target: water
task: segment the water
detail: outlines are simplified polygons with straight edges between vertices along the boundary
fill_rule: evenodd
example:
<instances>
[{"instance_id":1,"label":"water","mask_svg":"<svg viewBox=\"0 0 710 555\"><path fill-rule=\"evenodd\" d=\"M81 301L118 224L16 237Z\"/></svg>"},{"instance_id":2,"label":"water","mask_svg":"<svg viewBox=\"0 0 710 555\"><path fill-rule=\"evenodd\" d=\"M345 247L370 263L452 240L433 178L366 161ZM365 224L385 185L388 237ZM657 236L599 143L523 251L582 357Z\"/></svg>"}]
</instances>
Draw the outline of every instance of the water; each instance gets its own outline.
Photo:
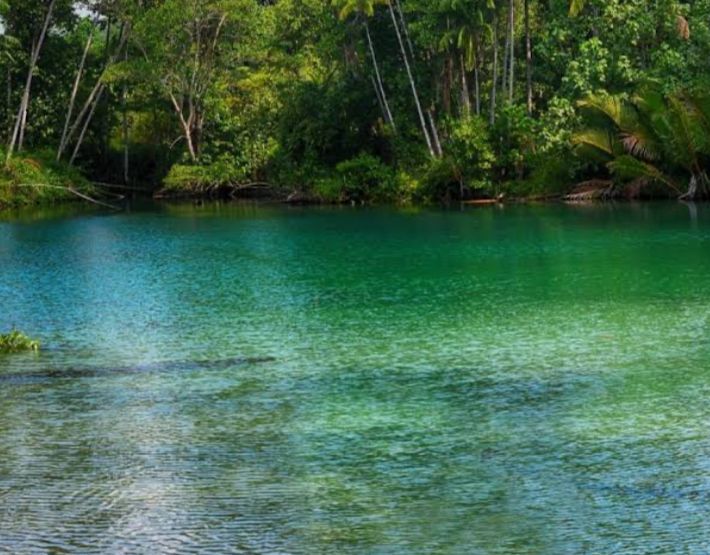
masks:
<instances>
[{"instance_id":1,"label":"water","mask_svg":"<svg viewBox=\"0 0 710 555\"><path fill-rule=\"evenodd\" d=\"M0 358L0 553L506 554L707 553L710 549L710 297L710 206L649 205L488 207L466 211L407 210L293 209L246 206L171 206L119 215L89 213L0 220L0 330L16 325L44 342L43 353Z\"/></svg>"}]
</instances>

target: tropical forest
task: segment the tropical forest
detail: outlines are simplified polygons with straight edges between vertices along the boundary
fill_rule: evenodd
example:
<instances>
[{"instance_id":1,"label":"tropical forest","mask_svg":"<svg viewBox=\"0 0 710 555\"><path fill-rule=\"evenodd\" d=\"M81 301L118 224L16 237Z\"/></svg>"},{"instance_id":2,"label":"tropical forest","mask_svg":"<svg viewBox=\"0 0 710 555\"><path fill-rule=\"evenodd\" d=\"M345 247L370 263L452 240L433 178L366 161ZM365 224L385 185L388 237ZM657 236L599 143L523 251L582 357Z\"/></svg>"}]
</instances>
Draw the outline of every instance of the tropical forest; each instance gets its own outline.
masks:
<instances>
[{"instance_id":1,"label":"tropical forest","mask_svg":"<svg viewBox=\"0 0 710 555\"><path fill-rule=\"evenodd\" d=\"M707 165L710 152L710 66L710 4L703 1L461 0L422 1L416 0L276 0L124 0L88 2L11 0L2 6L3 32L0 63L7 86L0 112L4 164L0 201L8 206L73 194L57 186L88 192L92 183L126 185L167 196L231 197L292 195L297 200L332 203L433 202L494 198L551 198L574 194L585 198L704 197L708 188Z\"/></svg>"}]
</instances>

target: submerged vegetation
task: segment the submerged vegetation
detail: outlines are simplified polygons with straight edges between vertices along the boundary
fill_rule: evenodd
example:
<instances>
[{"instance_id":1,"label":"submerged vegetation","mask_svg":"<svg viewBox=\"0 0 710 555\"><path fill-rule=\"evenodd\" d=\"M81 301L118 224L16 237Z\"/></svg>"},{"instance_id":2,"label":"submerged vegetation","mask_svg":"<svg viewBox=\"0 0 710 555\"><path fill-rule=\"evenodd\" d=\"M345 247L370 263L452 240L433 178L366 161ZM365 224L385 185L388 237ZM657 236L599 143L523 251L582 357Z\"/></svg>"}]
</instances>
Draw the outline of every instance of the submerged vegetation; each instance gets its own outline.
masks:
<instances>
[{"instance_id":1,"label":"submerged vegetation","mask_svg":"<svg viewBox=\"0 0 710 555\"><path fill-rule=\"evenodd\" d=\"M261 190L332 202L415 201L488 197L581 195L707 197L710 136L710 3L706 0L284 0L268 1L248 0L7 0L1 4L3 25L0 65L7 84L6 102L0 107L0 137L5 145L5 167L0 173L0 204L14 204L72 194L65 188L87 186L83 180L155 187L164 195L237 195Z\"/></svg>"},{"instance_id":2,"label":"submerged vegetation","mask_svg":"<svg viewBox=\"0 0 710 555\"><path fill-rule=\"evenodd\" d=\"M30 351L39 351L40 347L40 342L30 338L18 330L13 330L6 334L0 334L0 354L6 354Z\"/></svg>"}]
</instances>

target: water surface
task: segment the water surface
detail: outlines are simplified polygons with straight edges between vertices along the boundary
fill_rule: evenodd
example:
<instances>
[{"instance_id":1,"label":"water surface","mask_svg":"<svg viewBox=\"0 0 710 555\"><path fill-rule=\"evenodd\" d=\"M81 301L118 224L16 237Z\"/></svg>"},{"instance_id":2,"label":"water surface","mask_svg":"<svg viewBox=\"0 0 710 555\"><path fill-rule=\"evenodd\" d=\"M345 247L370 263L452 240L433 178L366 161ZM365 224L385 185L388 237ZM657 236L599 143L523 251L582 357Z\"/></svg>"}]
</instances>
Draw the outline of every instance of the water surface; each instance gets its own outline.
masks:
<instances>
[{"instance_id":1,"label":"water surface","mask_svg":"<svg viewBox=\"0 0 710 555\"><path fill-rule=\"evenodd\" d=\"M169 206L123 214L92 213L10 217L0 220L0 331L17 325L44 342L42 354L0 357L0 553L161 553L424 554L707 553L710 549L710 207L675 204L642 205L491 207L462 211L367 209L291 209L245 205Z\"/></svg>"}]
</instances>

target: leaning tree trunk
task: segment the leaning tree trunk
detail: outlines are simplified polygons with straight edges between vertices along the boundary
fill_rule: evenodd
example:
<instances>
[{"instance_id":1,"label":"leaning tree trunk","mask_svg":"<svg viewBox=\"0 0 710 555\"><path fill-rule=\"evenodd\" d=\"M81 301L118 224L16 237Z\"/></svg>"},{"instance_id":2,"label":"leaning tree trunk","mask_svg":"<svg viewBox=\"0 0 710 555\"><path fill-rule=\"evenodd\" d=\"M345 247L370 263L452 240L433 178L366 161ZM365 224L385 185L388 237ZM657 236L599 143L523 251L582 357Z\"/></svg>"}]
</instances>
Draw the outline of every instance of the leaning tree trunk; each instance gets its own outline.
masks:
<instances>
[{"instance_id":1,"label":"leaning tree trunk","mask_svg":"<svg viewBox=\"0 0 710 555\"><path fill-rule=\"evenodd\" d=\"M368 24L365 20L364 26L369 49L373 64L376 80L376 87L379 88L379 96L381 99L381 103L383 107L383 111L386 122L395 128L395 124L393 118L387 98L384 88L378 63Z\"/></svg>"},{"instance_id":2,"label":"leaning tree trunk","mask_svg":"<svg viewBox=\"0 0 710 555\"><path fill-rule=\"evenodd\" d=\"M100 76L96 82L74 122L69 129L63 147L58 150L58 160L62 157L74 135L79 131L81 131L71 158L72 164L85 137L86 131L92 119L98 104L105 90L106 86ZM120 39L116 50L112 56L107 59L104 71L115 62L126 44L129 32L125 24L121 26Z\"/></svg>"},{"instance_id":3,"label":"leaning tree trunk","mask_svg":"<svg viewBox=\"0 0 710 555\"><path fill-rule=\"evenodd\" d=\"M57 153L57 161L61 159L61 154L64 150L66 146L66 141L74 111L79 87L82 79L87 58L93 39L93 33L94 29L92 28L86 43L80 62L71 93L64 126Z\"/></svg>"},{"instance_id":4,"label":"leaning tree trunk","mask_svg":"<svg viewBox=\"0 0 710 555\"><path fill-rule=\"evenodd\" d=\"M33 45L30 58L30 63L20 106L10 140L8 146L6 157L6 162L10 160L16 148L21 150L25 132L33 77L39 57L42 48L51 22L56 0L51 0L47 10L41 31L38 39Z\"/></svg>"},{"instance_id":5,"label":"leaning tree trunk","mask_svg":"<svg viewBox=\"0 0 710 555\"><path fill-rule=\"evenodd\" d=\"M532 47L530 27L529 0L524 0L524 7L525 32L526 52L526 93L527 109L528 115L532 115L533 107L532 74Z\"/></svg>"},{"instance_id":6,"label":"leaning tree trunk","mask_svg":"<svg viewBox=\"0 0 710 555\"><path fill-rule=\"evenodd\" d=\"M401 23L404 34L409 50L410 55L414 61L415 55L413 45L408 29L405 18L404 13L401 6L400 0L395 0L395 4Z\"/></svg>"},{"instance_id":7,"label":"leaning tree trunk","mask_svg":"<svg viewBox=\"0 0 710 555\"><path fill-rule=\"evenodd\" d=\"M433 143L435 150L436 155L440 157L443 155L443 152L435 120L432 109L427 110L428 115L432 133L432 137Z\"/></svg>"},{"instance_id":8,"label":"leaning tree trunk","mask_svg":"<svg viewBox=\"0 0 710 555\"><path fill-rule=\"evenodd\" d=\"M69 163L69 165L74 165L74 164L84 140L97 106L100 101L105 88L101 87L92 104L91 107L82 127L75 146L72 153Z\"/></svg>"},{"instance_id":9,"label":"leaning tree trunk","mask_svg":"<svg viewBox=\"0 0 710 555\"><path fill-rule=\"evenodd\" d=\"M436 156L430 135L427 129L426 121L415 82L402 36L392 3L388 3L389 10L403 58L404 63L413 95L423 134L429 151L432 156Z\"/></svg>"}]
</instances>

